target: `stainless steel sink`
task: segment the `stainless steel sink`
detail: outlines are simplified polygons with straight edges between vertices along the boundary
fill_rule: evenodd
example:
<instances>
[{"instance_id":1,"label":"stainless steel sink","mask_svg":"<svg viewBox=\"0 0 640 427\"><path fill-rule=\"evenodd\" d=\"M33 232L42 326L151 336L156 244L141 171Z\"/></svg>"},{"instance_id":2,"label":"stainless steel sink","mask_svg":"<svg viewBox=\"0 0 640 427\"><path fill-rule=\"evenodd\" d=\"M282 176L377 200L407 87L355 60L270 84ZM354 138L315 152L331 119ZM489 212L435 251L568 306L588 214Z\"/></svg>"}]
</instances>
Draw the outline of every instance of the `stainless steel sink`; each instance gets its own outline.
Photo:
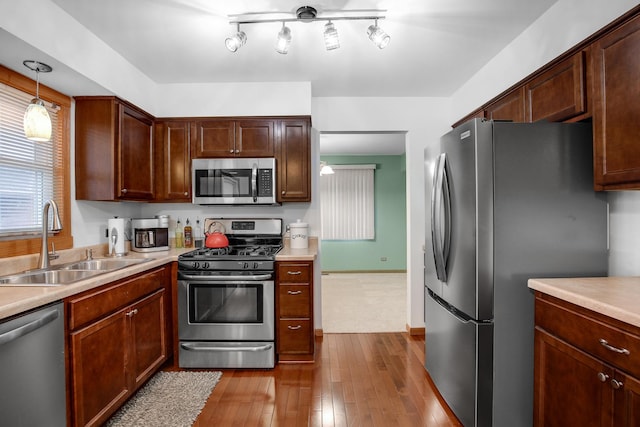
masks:
<instances>
[{"instance_id":1,"label":"stainless steel sink","mask_svg":"<svg viewBox=\"0 0 640 427\"><path fill-rule=\"evenodd\" d=\"M0 277L0 286L57 286L71 284L84 279L113 271L134 265L150 261L152 259L119 259L101 258L73 262L60 265L52 266L45 270L34 270Z\"/></svg>"},{"instance_id":2,"label":"stainless steel sink","mask_svg":"<svg viewBox=\"0 0 640 427\"><path fill-rule=\"evenodd\" d=\"M112 259L105 258L99 259L85 260L63 265L60 268L64 270L70 270L111 271L149 261L149 259Z\"/></svg>"},{"instance_id":3,"label":"stainless steel sink","mask_svg":"<svg viewBox=\"0 0 640 427\"><path fill-rule=\"evenodd\" d=\"M46 270L48 271L26 272L8 276L0 277L0 285L33 286L61 285L73 283L99 274L104 273L104 271L72 270Z\"/></svg>"}]
</instances>

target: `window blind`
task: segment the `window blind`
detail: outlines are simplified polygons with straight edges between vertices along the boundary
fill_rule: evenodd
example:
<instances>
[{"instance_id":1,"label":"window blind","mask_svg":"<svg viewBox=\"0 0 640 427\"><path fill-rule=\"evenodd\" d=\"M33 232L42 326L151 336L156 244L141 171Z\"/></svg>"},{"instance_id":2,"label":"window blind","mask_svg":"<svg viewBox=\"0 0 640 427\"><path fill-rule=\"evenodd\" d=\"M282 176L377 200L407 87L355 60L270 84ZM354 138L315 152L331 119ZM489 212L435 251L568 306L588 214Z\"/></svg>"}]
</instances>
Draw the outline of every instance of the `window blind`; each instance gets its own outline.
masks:
<instances>
[{"instance_id":1,"label":"window blind","mask_svg":"<svg viewBox=\"0 0 640 427\"><path fill-rule=\"evenodd\" d=\"M23 124L24 112L34 96L4 84L0 83L0 237L6 236L27 235L40 232L42 225L42 209L45 202L50 199L57 201L61 210L60 214L64 215L62 202L63 190L62 124L58 113L59 107L44 102L52 121L52 137L50 142L36 142L28 140L24 135Z\"/></svg>"},{"instance_id":2,"label":"window blind","mask_svg":"<svg viewBox=\"0 0 640 427\"><path fill-rule=\"evenodd\" d=\"M375 239L374 173L375 165L332 165L335 174L320 177L322 240L360 240Z\"/></svg>"}]
</instances>

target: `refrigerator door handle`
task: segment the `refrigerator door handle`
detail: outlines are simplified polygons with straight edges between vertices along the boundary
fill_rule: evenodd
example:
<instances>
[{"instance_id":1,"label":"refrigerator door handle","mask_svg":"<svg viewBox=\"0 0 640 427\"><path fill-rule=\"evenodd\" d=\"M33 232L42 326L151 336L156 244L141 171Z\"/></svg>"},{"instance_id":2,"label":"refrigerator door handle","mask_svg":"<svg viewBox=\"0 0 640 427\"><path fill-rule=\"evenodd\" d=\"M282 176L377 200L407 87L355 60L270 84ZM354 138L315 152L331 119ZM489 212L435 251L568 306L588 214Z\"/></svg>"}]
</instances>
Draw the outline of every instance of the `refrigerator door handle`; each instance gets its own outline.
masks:
<instances>
[{"instance_id":1,"label":"refrigerator door handle","mask_svg":"<svg viewBox=\"0 0 640 427\"><path fill-rule=\"evenodd\" d=\"M438 279L443 282L447 282L447 264L449 256L451 239L451 202L450 191L446 153L441 153L438 157L436 167L434 173L431 209L431 226L432 242L436 272Z\"/></svg>"}]
</instances>

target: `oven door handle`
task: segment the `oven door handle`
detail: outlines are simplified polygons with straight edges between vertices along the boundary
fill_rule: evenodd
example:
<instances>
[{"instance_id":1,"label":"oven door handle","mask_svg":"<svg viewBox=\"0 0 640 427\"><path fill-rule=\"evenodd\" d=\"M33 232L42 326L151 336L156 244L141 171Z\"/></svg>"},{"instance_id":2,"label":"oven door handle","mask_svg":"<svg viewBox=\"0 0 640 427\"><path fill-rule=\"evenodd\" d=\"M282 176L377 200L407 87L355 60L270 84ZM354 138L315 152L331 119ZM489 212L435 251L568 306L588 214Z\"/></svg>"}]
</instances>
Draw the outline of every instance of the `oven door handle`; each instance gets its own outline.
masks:
<instances>
[{"instance_id":1,"label":"oven door handle","mask_svg":"<svg viewBox=\"0 0 640 427\"><path fill-rule=\"evenodd\" d=\"M272 279L272 274L268 274L245 276L227 276L205 275L191 275L180 273L178 278L182 280L187 280L197 282L229 282L231 281L236 282L243 281L241 282L256 281L263 281Z\"/></svg>"},{"instance_id":2,"label":"oven door handle","mask_svg":"<svg viewBox=\"0 0 640 427\"><path fill-rule=\"evenodd\" d=\"M189 343L181 343L181 347L186 350L193 351L208 351L231 352L237 351L248 352L254 352L267 351L272 349L272 344L268 344L259 346L221 346L201 344Z\"/></svg>"}]
</instances>

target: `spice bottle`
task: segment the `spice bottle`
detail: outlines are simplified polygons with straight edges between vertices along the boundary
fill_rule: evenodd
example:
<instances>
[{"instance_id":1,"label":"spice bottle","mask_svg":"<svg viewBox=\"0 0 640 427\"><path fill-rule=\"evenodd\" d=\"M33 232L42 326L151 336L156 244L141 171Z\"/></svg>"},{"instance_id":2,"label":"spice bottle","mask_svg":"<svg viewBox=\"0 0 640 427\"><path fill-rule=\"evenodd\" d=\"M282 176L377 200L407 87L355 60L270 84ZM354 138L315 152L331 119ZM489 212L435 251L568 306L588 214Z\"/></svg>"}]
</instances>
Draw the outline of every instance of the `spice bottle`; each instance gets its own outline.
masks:
<instances>
[{"instance_id":1,"label":"spice bottle","mask_svg":"<svg viewBox=\"0 0 640 427\"><path fill-rule=\"evenodd\" d=\"M203 247L203 238L202 229L200 225L200 221L198 217L196 220L196 224L194 232L194 236L195 246L196 248L200 248Z\"/></svg>"},{"instance_id":2,"label":"spice bottle","mask_svg":"<svg viewBox=\"0 0 640 427\"><path fill-rule=\"evenodd\" d=\"M178 248L182 248L184 247L184 243L183 230L180 220L178 217L177 224L175 231L175 247Z\"/></svg>"},{"instance_id":3,"label":"spice bottle","mask_svg":"<svg viewBox=\"0 0 640 427\"><path fill-rule=\"evenodd\" d=\"M192 228L190 224L189 218L187 218L185 227L184 228L184 247L187 248L192 248L193 246L193 239Z\"/></svg>"}]
</instances>

